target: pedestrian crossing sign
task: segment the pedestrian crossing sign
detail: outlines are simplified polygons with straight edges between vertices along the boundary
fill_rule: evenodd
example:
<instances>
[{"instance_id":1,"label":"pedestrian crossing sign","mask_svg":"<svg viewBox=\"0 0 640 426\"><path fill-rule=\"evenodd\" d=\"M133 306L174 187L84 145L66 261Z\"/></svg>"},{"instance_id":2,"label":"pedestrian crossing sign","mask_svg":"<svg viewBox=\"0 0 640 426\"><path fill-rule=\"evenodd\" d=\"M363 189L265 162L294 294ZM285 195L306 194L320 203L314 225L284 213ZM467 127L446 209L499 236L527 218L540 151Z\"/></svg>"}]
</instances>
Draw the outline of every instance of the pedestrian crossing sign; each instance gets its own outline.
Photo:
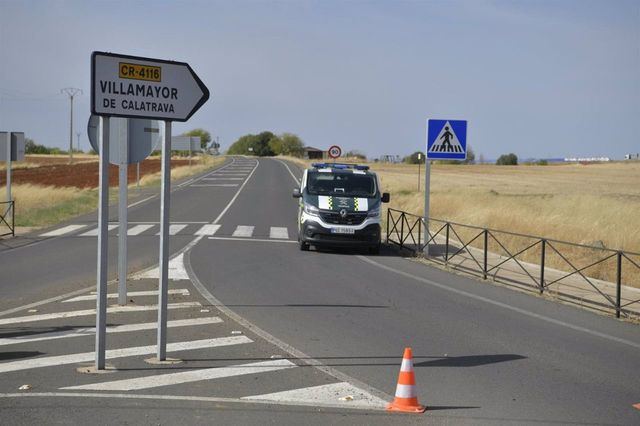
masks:
<instances>
[{"instance_id":1,"label":"pedestrian crossing sign","mask_svg":"<svg viewBox=\"0 0 640 426\"><path fill-rule=\"evenodd\" d=\"M438 120L428 119L426 158L430 159L453 160L465 160L467 148L466 140L467 120Z\"/></svg>"}]
</instances>

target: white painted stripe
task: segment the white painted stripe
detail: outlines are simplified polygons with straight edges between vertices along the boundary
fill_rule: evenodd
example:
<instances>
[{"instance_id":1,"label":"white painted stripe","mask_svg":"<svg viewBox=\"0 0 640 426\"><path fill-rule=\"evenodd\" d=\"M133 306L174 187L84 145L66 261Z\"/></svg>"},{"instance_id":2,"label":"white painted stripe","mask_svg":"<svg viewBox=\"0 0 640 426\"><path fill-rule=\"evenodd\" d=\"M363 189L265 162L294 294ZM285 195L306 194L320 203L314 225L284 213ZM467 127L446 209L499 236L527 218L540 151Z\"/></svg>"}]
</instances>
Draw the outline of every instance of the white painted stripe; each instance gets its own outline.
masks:
<instances>
[{"instance_id":1,"label":"white painted stripe","mask_svg":"<svg viewBox=\"0 0 640 426\"><path fill-rule=\"evenodd\" d=\"M288 402L293 403L342 405L345 407L350 407L354 406L364 408L382 408L386 406L387 402L369 393L346 382L335 383L266 394L242 397L243 400L251 400L272 401L277 403Z\"/></svg>"},{"instance_id":2,"label":"white painted stripe","mask_svg":"<svg viewBox=\"0 0 640 426\"><path fill-rule=\"evenodd\" d=\"M412 360L403 358L401 365L400 371L404 372L408 372L413 371L413 365Z\"/></svg>"},{"instance_id":3,"label":"white painted stripe","mask_svg":"<svg viewBox=\"0 0 640 426\"><path fill-rule=\"evenodd\" d=\"M171 224L169 230L169 235L175 235L187 226L187 224ZM160 234L159 232L155 235L159 235Z\"/></svg>"},{"instance_id":4,"label":"white painted stripe","mask_svg":"<svg viewBox=\"0 0 640 426\"><path fill-rule=\"evenodd\" d=\"M131 208L143 203L156 197L156 195L152 195L152 196L146 198L133 203L128 206L128 208Z\"/></svg>"},{"instance_id":5,"label":"white painted stripe","mask_svg":"<svg viewBox=\"0 0 640 426\"><path fill-rule=\"evenodd\" d=\"M98 234L98 229L97 227L93 229L80 235L81 236L97 236ZM108 227L108 231L110 231L117 228L119 226L116 224L109 224Z\"/></svg>"},{"instance_id":6,"label":"white painted stripe","mask_svg":"<svg viewBox=\"0 0 640 426\"><path fill-rule=\"evenodd\" d=\"M60 332L43 333L35 335L27 335L8 338L0 338L0 346L26 343L67 338L87 336L91 336L95 335L95 327L88 328L84 327ZM195 326L220 323L224 321L218 317L206 317L204 318L196 318L192 319L168 321L166 325L170 328L188 326ZM146 330L153 330L157 328L157 322L130 324L106 327L107 333L118 333L139 331Z\"/></svg>"},{"instance_id":7,"label":"white painted stripe","mask_svg":"<svg viewBox=\"0 0 640 426\"><path fill-rule=\"evenodd\" d=\"M214 177L210 178L204 178L203 181L210 181L227 180L243 180L243 178L239 177Z\"/></svg>"},{"instance_id":8,"label":"white painted stripe","mask_svg":"<svg viewBox=\"0 0 640 426\"><path fill-rule=\"evenodd\" d=\"M156 225L150 224L139 224L141 225L136 225L131 228L127 230L127 235L132 236L138 235L143 232L155 226Z\"/></svg>"},{"instance_id":9,"label":"white painted stripe","mask_svg":"<svg viewBox=\"0 0 640 426\"><path fill-rule=\"evenodd\" d=\"M184 265L184 253L181 253L169 260L168 269L168 279L173 280L188 280L189 278ZM136 274L131 277L132 280L147 279L159 279L159 268L157 267ZM202 236L197 238L203 238Z\"/></svg>"},{"instance_id":10,"label":"white painted stripe","mask_svg":"<svg viewBox=\"0 0 640 426\"><path fill-rule=\"evenodd\" d=\"M89 225L69 225L64 227L45 233L40 235L40 237L51 237L64 235L78 230L84 228Z\"/></svg>"},{"instance_id":11,"label":"white painted stripe","mask_svg":"<svg viewBox=\"0 0 640 426\"><path fill-rule=\"evenodd\" d=\"M77 317L82 316L95 315L96 311L95 309L89 309L85 310L81 310L26 316L6 318L0 319L0 325L21 323L57 319ZM113 306L107 308L107 313L117 313L136 312L157 310L157 305L142 305L138 306ZM168 309L178 309L202 306L199 302L182 302L180 303L176 303L168 304Z\"/></svg>"},{"instance_id":12,"label":"white painted stripe","mask_svg":"<svg viewBox=\"0 0 640 426\"><path fill-rule=\"evenodd\" d=\"M239 185L237 184L193 184L195 185L190 185L190 187L236 187Z\"/></svg>"},{"instance_id":13,"label":"white painted stripe","mask_svg":"<svg viewBox=\"0 0 640 426\"><path fill-rule=\"evenodd\" d=\"M79 296L69 299L63 301L63 303L83 301L97 300L96 299L95 291L91 293L93 294ZM127 292L127 296L158 296L158 290L150 290L148 291L131 291ZM182 288L184 289L169 289L168 292L169 295L178 295L189 296L190 294L188 289ZM114 299L118 298L118 293L110 293L106 295L108 299Z\"/></svg>"},{"instance_id":14,"label":"white painted stripe","mask_svg":"<svg viewBox=\"0 0 640 426\"><path fill-rule=\"evenodd\" d=\"M286 227L271 227L270 230L270 238L279 239L289 239L288 230Z\"/></svg>"},{"instance_id":15,"label":"white painted stripe","mask_svg":"<svg viewBox=\"0 0 640 426\"><path fill-rule=\"evenodd\" d=\"M246 179L239 188L234 196L223 210L213 222L215 224L217 224L226 213L228 210L233 204L244 188L248 183L253 174L257 169L259 165L259 162L256 162L256 165Z\"/></svg>"},{"instance_id":16,"label":"white painted stripe","mask_svg":"<svg viewBox=\"0 0 640 426\"><path fill-rule=\"evenodd\" d=\"M212 236L217 232L221 225L215 224L207 224L203 226L197 231L196 231L195 235L200 236Z\"/></svg>"},{"instance_id":17,"label":"white painted stripe","mask_svg":"<svg viewBox=\"0 0 640 426\"><path fill-rule=\"evenodd\" d=\"M128 391L137 390L188 383L199 381L253 374L263 373L296 367L294 363L284 359L279 360L268 361L224 367L220 367L175 373L164 374L144 377L91 384L66 387L60 389L64 390L86 390L109 391Z\"/></svg>"},{"instance_id":18,"label":"white painted stripe","mask_svg":"<svg viewBox=\"0 0 640 426\"><path fill-rule=\"evenodd\" d=\"M255 226L248 226L238 225L232 235L234 237L251 237L253 233L254 227Z\"/></svg>"},{"instance_id":19,"label":"white painted stripe","mask_svg":"<svg viewBox=\"0 0 640 426\"><path fill-rule=\"evenodd\" d=\"M4 363L0 364L0 373L45 367L94 361L95 355L95 351L73 354L29 359ZM227 346L248 343L252 343L252 340L245 336L234 336L230 337L218 338L172 343L167 344L167 352L174 352L216 347ZM157 345L154 345L107 350L105 355L107 359L112 359L133 356L146 355L156 353Z\"/></svg>"},{"instance_id":20,"label":"white painted stripe","mask_svg":"<svg viewBox=\"0 0 640 426\"><path fill-rule=\"evenodd\" d=\"M254 242L278 243L298 243L297 241L293 240L272 239L268 239L250 238L250 239L242 237L243 238L225 237L208 237L208 239L213 240L231 241Z\"/></svg>"},{"instance_id":21,"label":"white painted stripe","mask_svg":"<svg viewBox=\"0 0 640 426\"><path fill-rule=\"evenodd\" d=\"M415 385L409 385L397 384L396 392L395 395L396 397L405 398L412 398L417 396Z\"/></svg>"}]
</instances>

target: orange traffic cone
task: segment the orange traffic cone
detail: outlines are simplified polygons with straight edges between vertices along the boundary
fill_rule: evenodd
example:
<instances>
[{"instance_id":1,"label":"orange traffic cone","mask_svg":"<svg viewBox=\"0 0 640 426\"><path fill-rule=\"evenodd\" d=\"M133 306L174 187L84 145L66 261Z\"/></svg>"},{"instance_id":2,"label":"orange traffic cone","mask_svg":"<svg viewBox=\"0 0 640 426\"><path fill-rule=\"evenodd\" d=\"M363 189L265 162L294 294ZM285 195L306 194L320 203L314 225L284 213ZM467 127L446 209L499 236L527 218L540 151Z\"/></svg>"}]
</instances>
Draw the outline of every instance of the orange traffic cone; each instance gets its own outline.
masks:
<instances>
[{"instance_id":1,"label":"orange traffic cone","mask_svg":"<svg viewBox=\"0 0 640 426\"><path fill-rule=\"evenodd\" d=\"M405 348L402 362L399 374L397 386L394 401L387 406L387 410L394 411L421 413L425 411L426 407L419 404L417 396L415 378L412 359L412 351L409 347Z\"/></svg>"}]
</instances>

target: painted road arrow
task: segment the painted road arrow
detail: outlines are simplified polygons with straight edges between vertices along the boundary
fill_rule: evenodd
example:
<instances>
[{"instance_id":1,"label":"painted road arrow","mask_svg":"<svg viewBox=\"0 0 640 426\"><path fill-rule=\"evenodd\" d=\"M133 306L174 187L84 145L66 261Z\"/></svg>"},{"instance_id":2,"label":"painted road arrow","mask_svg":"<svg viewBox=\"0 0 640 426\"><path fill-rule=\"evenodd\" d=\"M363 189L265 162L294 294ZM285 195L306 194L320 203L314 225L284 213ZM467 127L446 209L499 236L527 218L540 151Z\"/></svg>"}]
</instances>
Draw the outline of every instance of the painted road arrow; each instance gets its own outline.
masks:
<instances>
[{"instance_id":1,"label":"painted road arrow","mask_svg":"<svg viewBox=\"0 0 640 426\"><path fill-rule=\"evenodd\" d=\"M93 52L91 59L92 82L91 87L91 112L96 115L178 121L186 121L209 99L209 91L190 66L186 63L100 52Z\"/></svg>"}]
</instances>

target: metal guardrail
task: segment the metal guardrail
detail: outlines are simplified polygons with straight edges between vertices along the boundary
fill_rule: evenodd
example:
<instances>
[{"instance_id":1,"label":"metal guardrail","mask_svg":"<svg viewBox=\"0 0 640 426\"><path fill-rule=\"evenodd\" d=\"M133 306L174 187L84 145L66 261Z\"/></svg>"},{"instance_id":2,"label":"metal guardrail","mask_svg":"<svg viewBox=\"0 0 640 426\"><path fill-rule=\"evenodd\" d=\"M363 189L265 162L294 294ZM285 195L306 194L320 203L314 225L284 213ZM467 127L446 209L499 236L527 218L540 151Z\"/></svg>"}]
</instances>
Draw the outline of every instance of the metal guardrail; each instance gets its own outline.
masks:
<instances>
[{"instance_id":1,"label":"metal guardrail","mask_svg":"<svg viewBox=\"0 0 640 426\"><path fill-rule=\"evenodd\" d=\"M15 236L15 201L4 201L0 203L0 232L6 227L9 231L4 233L0 233L0 238L8 235Z\"/></svg>"},{"instance_id":2,"label":"metal guardrail","mask_svg":"<svg viewBox=\"0 0 640 426\"><path fill-rule=\"evenodd\" d=\"M535 236L468 225L432 218L428 219L435 232L425 226L425 217L390 208L387 211L387 242L422 255L427 245L431 245L427 257L433 260L441 260L448 266L454 258L463 256L473 266L462 268L481 274L484 280L492 273L494 280L508 261L526 281L517 283L543 294L553 286L564 285L575 290L562 295L601 310L614 311L617 318L621 316L638 315L638 311L628 309L633 304L640 309L640 294L622 298L623 274L636 276L640 288L640 253L625 251L574 243ZM602 279L587 276L587 270L593 271L597 266ZM610 284L602 280L610 279L616 290L607 292L605 287ZM597 296L595 300L591 297L585 297L587 290ZM613 267L606 268L606 262L616 262ZM525 241L515 248L518 240ZM579 259L585 265L577 265ZM437 241L444 241L443 247ZM569 280L573 280L570 285L566 285ZM577 291L582 287L585 292ZM492 264L488 263L491 256ZM491 244L496 251L491 250Z\"/></svg>"}]
</instances>

